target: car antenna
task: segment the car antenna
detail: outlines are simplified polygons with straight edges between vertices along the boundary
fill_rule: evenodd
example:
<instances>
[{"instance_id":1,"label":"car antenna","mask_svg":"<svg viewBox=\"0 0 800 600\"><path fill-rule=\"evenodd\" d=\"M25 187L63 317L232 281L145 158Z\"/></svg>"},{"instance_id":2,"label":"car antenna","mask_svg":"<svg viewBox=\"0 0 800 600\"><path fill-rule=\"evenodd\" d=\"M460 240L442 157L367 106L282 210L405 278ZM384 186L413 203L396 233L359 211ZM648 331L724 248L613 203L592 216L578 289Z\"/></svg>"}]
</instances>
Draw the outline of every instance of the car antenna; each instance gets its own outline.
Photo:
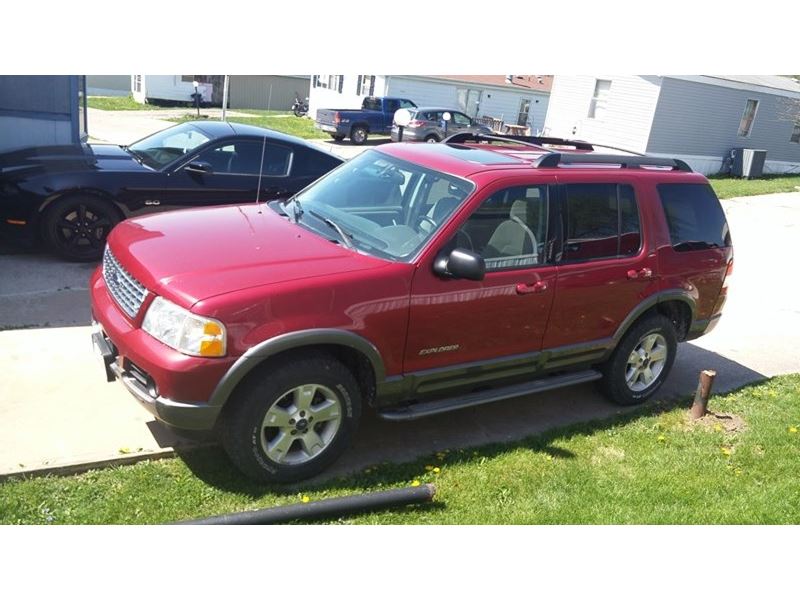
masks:
<instances>
[{"instance_id":1,"label":"car antenna","mask_svg":"<svg viewBox=\"0 0 800 600\"><path fill-rule=\"evenodd\" d=\"M256 206L258 209L258 213L261 214L261 209L259 203L261 185L264 159L265 149L267 136L265 132L262 145L262 149L257 188L256 202Z\"/></svg>"}]
</instances>

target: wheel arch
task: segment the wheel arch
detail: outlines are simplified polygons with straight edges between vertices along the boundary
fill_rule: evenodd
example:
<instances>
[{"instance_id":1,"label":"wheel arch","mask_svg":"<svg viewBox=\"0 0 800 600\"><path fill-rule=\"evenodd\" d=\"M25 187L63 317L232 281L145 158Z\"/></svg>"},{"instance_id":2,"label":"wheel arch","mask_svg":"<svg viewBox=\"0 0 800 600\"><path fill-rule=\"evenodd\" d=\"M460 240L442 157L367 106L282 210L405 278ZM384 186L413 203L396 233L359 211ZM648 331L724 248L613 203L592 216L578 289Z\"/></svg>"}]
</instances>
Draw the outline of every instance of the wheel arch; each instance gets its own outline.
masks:
<instances>
[{"instance_id":1,"label":"wheel arch","mask_svg":"<svg viewBox=\"0 0 800 600\"><path fill-rule=\"evenodd\" d=\"M691 324L697 317L697 308L695 299L687 292L678 288L665 290L647 298L638 304L617 329L613 337L612 349L616 347L621 339L634 324L644 317L654 312L667 316L676 326L676 334L680 342L684 340L690 328Z\"/></svg>"},{"instance_id":2,"label":"wheel arch","mask_svg":"<svg viewBox=\"0 0 800 600\"><path fill-rule=\"evenodd\" d=\"M371 133L371 130L368 122L364 122L360 121L358 122L352 123L350 127L350 134L356 128L360 127L364 129L368 134Z\"/></svg>"},{"instance_id":3,"label":"wheel arch","mask_svg":"<svg viewBox=\"0 0 800 600\"><path fill-rule=\"evenodd\" d=\"M333 329L312 329L284 334L264 341L251 348L240 357L226 373L217 385L209 401L210 406L224 406L236 389L263 366L275 359L304 351L322 351L332 355L350 368L358 383L366 404L372 404L377 393L377 389L385 380L385 368L379 352L371 342L359 335L348 331Z\"/></svg>"},{"instance_id":4,"label":"wheel arch","mask_svg":"<svg viewBox=\"0 0 800 600\"><path fill-rule=\"evenodd\" d=\"M39 220L51 206L59 201L73 197L85 195L93 196L110 202L118 212L121 220L128 217L128 212L121 203L116 200L113 194L101 189L95 188L70 188L72 189L62 190L57 193L52 195L38 206Z\"/></svg>"}]
</instances>

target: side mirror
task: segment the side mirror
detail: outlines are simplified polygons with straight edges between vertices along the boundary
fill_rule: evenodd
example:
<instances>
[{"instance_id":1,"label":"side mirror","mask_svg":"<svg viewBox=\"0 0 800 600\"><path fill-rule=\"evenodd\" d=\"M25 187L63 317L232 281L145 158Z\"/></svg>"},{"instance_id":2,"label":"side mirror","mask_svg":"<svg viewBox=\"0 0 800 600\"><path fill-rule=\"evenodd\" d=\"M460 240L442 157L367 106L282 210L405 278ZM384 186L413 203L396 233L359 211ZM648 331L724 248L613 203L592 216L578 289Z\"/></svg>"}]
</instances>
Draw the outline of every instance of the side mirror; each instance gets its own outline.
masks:
<instances>
[{"instance_id":1,"label":"side mirror","mask_svg":"<svg viewBox=\"0 0 800 600\"><path fill-rule=\"evenodd\" d=\"M192 173L205 174L209 174L213 173L213 170L211 164L205 161L194 161L187 163L184 169Z\"/></svg>"},{"instance_id":2,"label":"side mirror","mask_svg":"<svg viewBox=\"0 0 800 600\"><path fill-rule=\"evenodd\" d=\"M456 248L449 253L444 252L438 256L434 262L433 268L434 272L442 277L464 279L479 281L483 280L485 275L485 259L478 254L468 250L460 248Z\"/></svg>"}]
</instances>

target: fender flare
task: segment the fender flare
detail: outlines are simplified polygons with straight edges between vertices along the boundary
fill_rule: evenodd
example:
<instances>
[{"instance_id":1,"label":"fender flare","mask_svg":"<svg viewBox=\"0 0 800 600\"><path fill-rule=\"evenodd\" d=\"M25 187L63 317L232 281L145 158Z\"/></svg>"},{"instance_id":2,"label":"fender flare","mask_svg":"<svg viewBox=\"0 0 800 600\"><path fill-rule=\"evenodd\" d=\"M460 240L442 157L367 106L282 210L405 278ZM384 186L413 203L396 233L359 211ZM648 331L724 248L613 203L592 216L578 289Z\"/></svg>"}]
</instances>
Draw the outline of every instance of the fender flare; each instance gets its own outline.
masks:
<instances>
[{"instance_id":1,"label":"fender flare","mask_svg":"<svg viewBox=\"0 0 800 600\"><path fill-rule=\"evenodd\" d=\"M385 380L385 368L380 353L372 343L358 334L346 330L321 328L291 332L268 339L252 347L239 357L218 383L209 401L210 406L223 406L239 383L254 369L270 357L289 350L320 345L333 345L344 346L360 352L367 357L373 369L377 387Z\"/></svg>"},{"instance_id":2,"label":"fender flare","mask_svg":"<svg viewBox=\"0 0 800 600\"><path fill-rule=\"evenodd\" d=\"M611 349L615 348L618 343L633 324L637 320L647 311L661 303L676 300L685 302L689 306L691 313L691 321L694 322L697 317L697 307L695 299L686 291L678 288L664 290L647 298L641 302L634 308L620 325L615 332L612 339Z\"/></svg>"}]
</instances>

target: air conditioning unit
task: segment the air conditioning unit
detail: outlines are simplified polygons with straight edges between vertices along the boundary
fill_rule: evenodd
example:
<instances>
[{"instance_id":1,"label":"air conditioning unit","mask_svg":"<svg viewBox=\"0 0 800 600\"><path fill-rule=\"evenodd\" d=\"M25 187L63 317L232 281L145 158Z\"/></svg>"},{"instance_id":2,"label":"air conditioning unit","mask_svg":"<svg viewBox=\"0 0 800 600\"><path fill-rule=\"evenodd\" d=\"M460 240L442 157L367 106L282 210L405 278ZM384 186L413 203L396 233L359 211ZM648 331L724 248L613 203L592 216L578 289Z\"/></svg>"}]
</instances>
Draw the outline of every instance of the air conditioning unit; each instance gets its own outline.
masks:
<instances>
[{"instance_id":1,"label":"air conditioning unit","mask_svg":"<svg viewBox=\"0 0 800 600\"><path fill-rule=\"evenodd\" d=\"M763 173L764 164L766 159L767 151L765 150L742 148L734 148L732 152L733 160L731 174L735 176L751 179L761 177Z\"/></svg>"}]
</instances>

